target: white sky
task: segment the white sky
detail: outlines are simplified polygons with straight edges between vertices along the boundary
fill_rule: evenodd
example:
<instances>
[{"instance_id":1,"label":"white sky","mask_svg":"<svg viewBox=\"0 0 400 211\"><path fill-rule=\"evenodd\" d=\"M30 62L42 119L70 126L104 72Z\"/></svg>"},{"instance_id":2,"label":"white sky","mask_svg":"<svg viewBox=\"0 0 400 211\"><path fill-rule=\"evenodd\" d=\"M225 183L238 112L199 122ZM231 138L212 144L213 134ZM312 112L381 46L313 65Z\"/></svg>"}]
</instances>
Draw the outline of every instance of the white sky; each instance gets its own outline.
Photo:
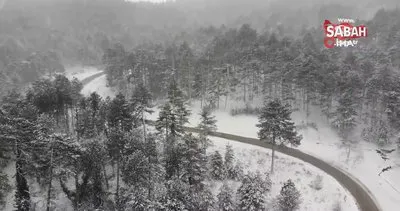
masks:
<instances>
[{"instance_id":1,"label":"white sky","mask_svg":"<svg viewBox=\"0 0 400 211\"><path fill-rule=\"evenodd\" d=\"M164 2L167 0L127 0L130 1L135 2L142 1L155 2Z\"/></svg>"}]
</instances>

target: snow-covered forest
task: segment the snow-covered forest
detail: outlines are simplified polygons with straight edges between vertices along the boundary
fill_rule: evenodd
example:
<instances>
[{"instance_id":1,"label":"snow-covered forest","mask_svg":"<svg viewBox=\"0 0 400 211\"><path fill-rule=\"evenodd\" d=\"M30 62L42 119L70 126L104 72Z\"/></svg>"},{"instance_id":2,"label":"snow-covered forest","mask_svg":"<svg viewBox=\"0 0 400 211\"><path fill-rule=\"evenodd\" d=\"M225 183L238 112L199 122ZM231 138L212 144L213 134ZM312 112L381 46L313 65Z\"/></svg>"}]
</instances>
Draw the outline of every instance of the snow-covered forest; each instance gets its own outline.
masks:
<instances>
[{"instance_id":1,"label":"snow-covered forest","mask_svg":"<svg viewBox=\"0 0 400 211\"><path fill-rule=\"evenodd\" d=\"M227 211L246 210L312 210L353 211L360 210L355 199L339 182L323 171L307 163L275 151L279 147L292 147L320 158L345 171L369 189L384 211L395 211L400 199L400 133L400 9L393 7L397 1L363 2L354 7L354 1L330 2L305 1L301 4L286 1L208 1L182 0L158 4L129 2L121 0L34 0L2 0L0 4L0 172L0 209L24 211L33 210L219 210ZM368 37L361 39L356 47L326 49L323 44L322 20L350 16L368 27ZM216 131L256 138L271 145L272 150L214 137ZM187 127L194 128L201 132L190 132Z\"/></svg>"}]
</instances>

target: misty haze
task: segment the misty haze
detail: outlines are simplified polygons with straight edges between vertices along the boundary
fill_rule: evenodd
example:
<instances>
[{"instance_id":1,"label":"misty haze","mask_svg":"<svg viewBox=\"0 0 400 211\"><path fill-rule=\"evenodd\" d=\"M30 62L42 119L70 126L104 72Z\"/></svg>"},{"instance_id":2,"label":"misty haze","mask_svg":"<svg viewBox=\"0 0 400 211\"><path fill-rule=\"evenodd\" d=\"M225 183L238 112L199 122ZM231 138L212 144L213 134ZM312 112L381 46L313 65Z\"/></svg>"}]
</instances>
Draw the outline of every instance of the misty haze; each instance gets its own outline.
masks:
<instances>
[{"instance_id":1,"label":"misty haze","mask_svg":"<svg viewBox=\"0 0 400 211\"><path fill-rule=\"evenodd\" d=\"M261 211L398 211L400 202L400 2L395 0L9 0L0 0L0 210L9 211Z\"/></svg>"}]
</instances>

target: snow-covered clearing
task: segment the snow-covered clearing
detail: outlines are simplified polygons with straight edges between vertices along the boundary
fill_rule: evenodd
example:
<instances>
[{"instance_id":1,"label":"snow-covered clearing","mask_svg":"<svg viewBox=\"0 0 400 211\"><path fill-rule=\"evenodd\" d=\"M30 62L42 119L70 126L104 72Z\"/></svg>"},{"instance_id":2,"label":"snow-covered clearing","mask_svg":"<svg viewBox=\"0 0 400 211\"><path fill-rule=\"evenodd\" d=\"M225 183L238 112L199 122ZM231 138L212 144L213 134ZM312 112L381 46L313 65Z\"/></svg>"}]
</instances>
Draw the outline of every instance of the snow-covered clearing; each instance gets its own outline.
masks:
<instances>
[{"instance_id":1,"label":"snow-covered clearing","mask_svg":"<svg viewBox=\"0 0 400 211\"><path fill-rule=\"evenodd\" d=\"M78 80L82 80L93 75L98 73L102 71L95 67L89 67L75 66L73 67L67 67L65 71L65 76L70 79L77 78Z\"/></svg>"},{"instance_id":2,"label":"snow-covered clearing","mask_svg":"<svg viewBox=\"0 0 400 211\"><path fill-rule=\"evenodd\" d=\"M332 210L336 204L340 204L343 211L359 210L352 195L346 190L333 178L321 170L309 164L289 156L277 152L275 162L275 173L271 176L272 184L272 188L270 193L267 197L269 201L276 197L279 193L284 182L291 178L295 184L297 189L301 192L302 198L302 203L299 210L316 211L325 211ZM212 137L213 145L208 152L211 153L217 150L223 154L225 153L225 148L227 144L231 145L235 152L236 161L238 161L243 165L245 172L255 172L259 171L260 173L269 172L271 159L271 150L242 143L219 138ZM318 175L322 177L321 190L314 189L312 185ZM222 182L213 182L212 186L215 191L214 196L218 193L219 188L222 186ZM239 187L240 183L230 181L231 189L235 190Z\"/></svg>"},{"instance_id":3,"label":"snow-covered clearing","mask_svg":"<svg viewBox=\"0 0 400 211\"><path fill-rule=\"evenodd\" d=\"M86 96L93 92L97 92L101 97L105 98L109 96L109 97L113 97L115 95L111 88L109 87L107 87L106 76L106 74L95 79L88 84L82 89L81 93Z\"/></svg>"}]
</instances>

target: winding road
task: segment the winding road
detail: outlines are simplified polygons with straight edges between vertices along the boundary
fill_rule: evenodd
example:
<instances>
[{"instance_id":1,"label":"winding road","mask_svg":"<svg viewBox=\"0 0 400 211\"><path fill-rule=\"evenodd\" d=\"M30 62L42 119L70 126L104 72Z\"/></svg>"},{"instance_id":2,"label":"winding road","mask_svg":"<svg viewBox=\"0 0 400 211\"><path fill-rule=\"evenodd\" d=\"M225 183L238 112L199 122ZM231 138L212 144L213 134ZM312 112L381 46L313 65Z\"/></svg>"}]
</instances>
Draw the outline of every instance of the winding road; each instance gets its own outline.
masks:
<instances>
[{"instance_id":1,"label":"winding road","mask_svg":"<svg viewBox=\"0 0 400 211\"><path fill-rule=\"evenodd\" d=\"M334 178L353 195L361 211L383 211L379 204L373 195L366 186L362 184L359 180L340 168L321 159L303 152L299 150L293 148L285 147L276 147L276 151L297 158L314 166L320 169L328 174ZM214 132L209 135L216 137L222 138L230 140L244 143L271 149L272 145L265 143L259 141L258 139L245 137L230 134L219 132ZM82 80L82 84L85 86L95 79L104 75L104 72L99 72ZM196 133L200 132L200 130L196 128L189 127L185 127L185 131ZM151 125L153 125L155 121L147 120L146 122Z\"/></svg>"}]
</instances>

